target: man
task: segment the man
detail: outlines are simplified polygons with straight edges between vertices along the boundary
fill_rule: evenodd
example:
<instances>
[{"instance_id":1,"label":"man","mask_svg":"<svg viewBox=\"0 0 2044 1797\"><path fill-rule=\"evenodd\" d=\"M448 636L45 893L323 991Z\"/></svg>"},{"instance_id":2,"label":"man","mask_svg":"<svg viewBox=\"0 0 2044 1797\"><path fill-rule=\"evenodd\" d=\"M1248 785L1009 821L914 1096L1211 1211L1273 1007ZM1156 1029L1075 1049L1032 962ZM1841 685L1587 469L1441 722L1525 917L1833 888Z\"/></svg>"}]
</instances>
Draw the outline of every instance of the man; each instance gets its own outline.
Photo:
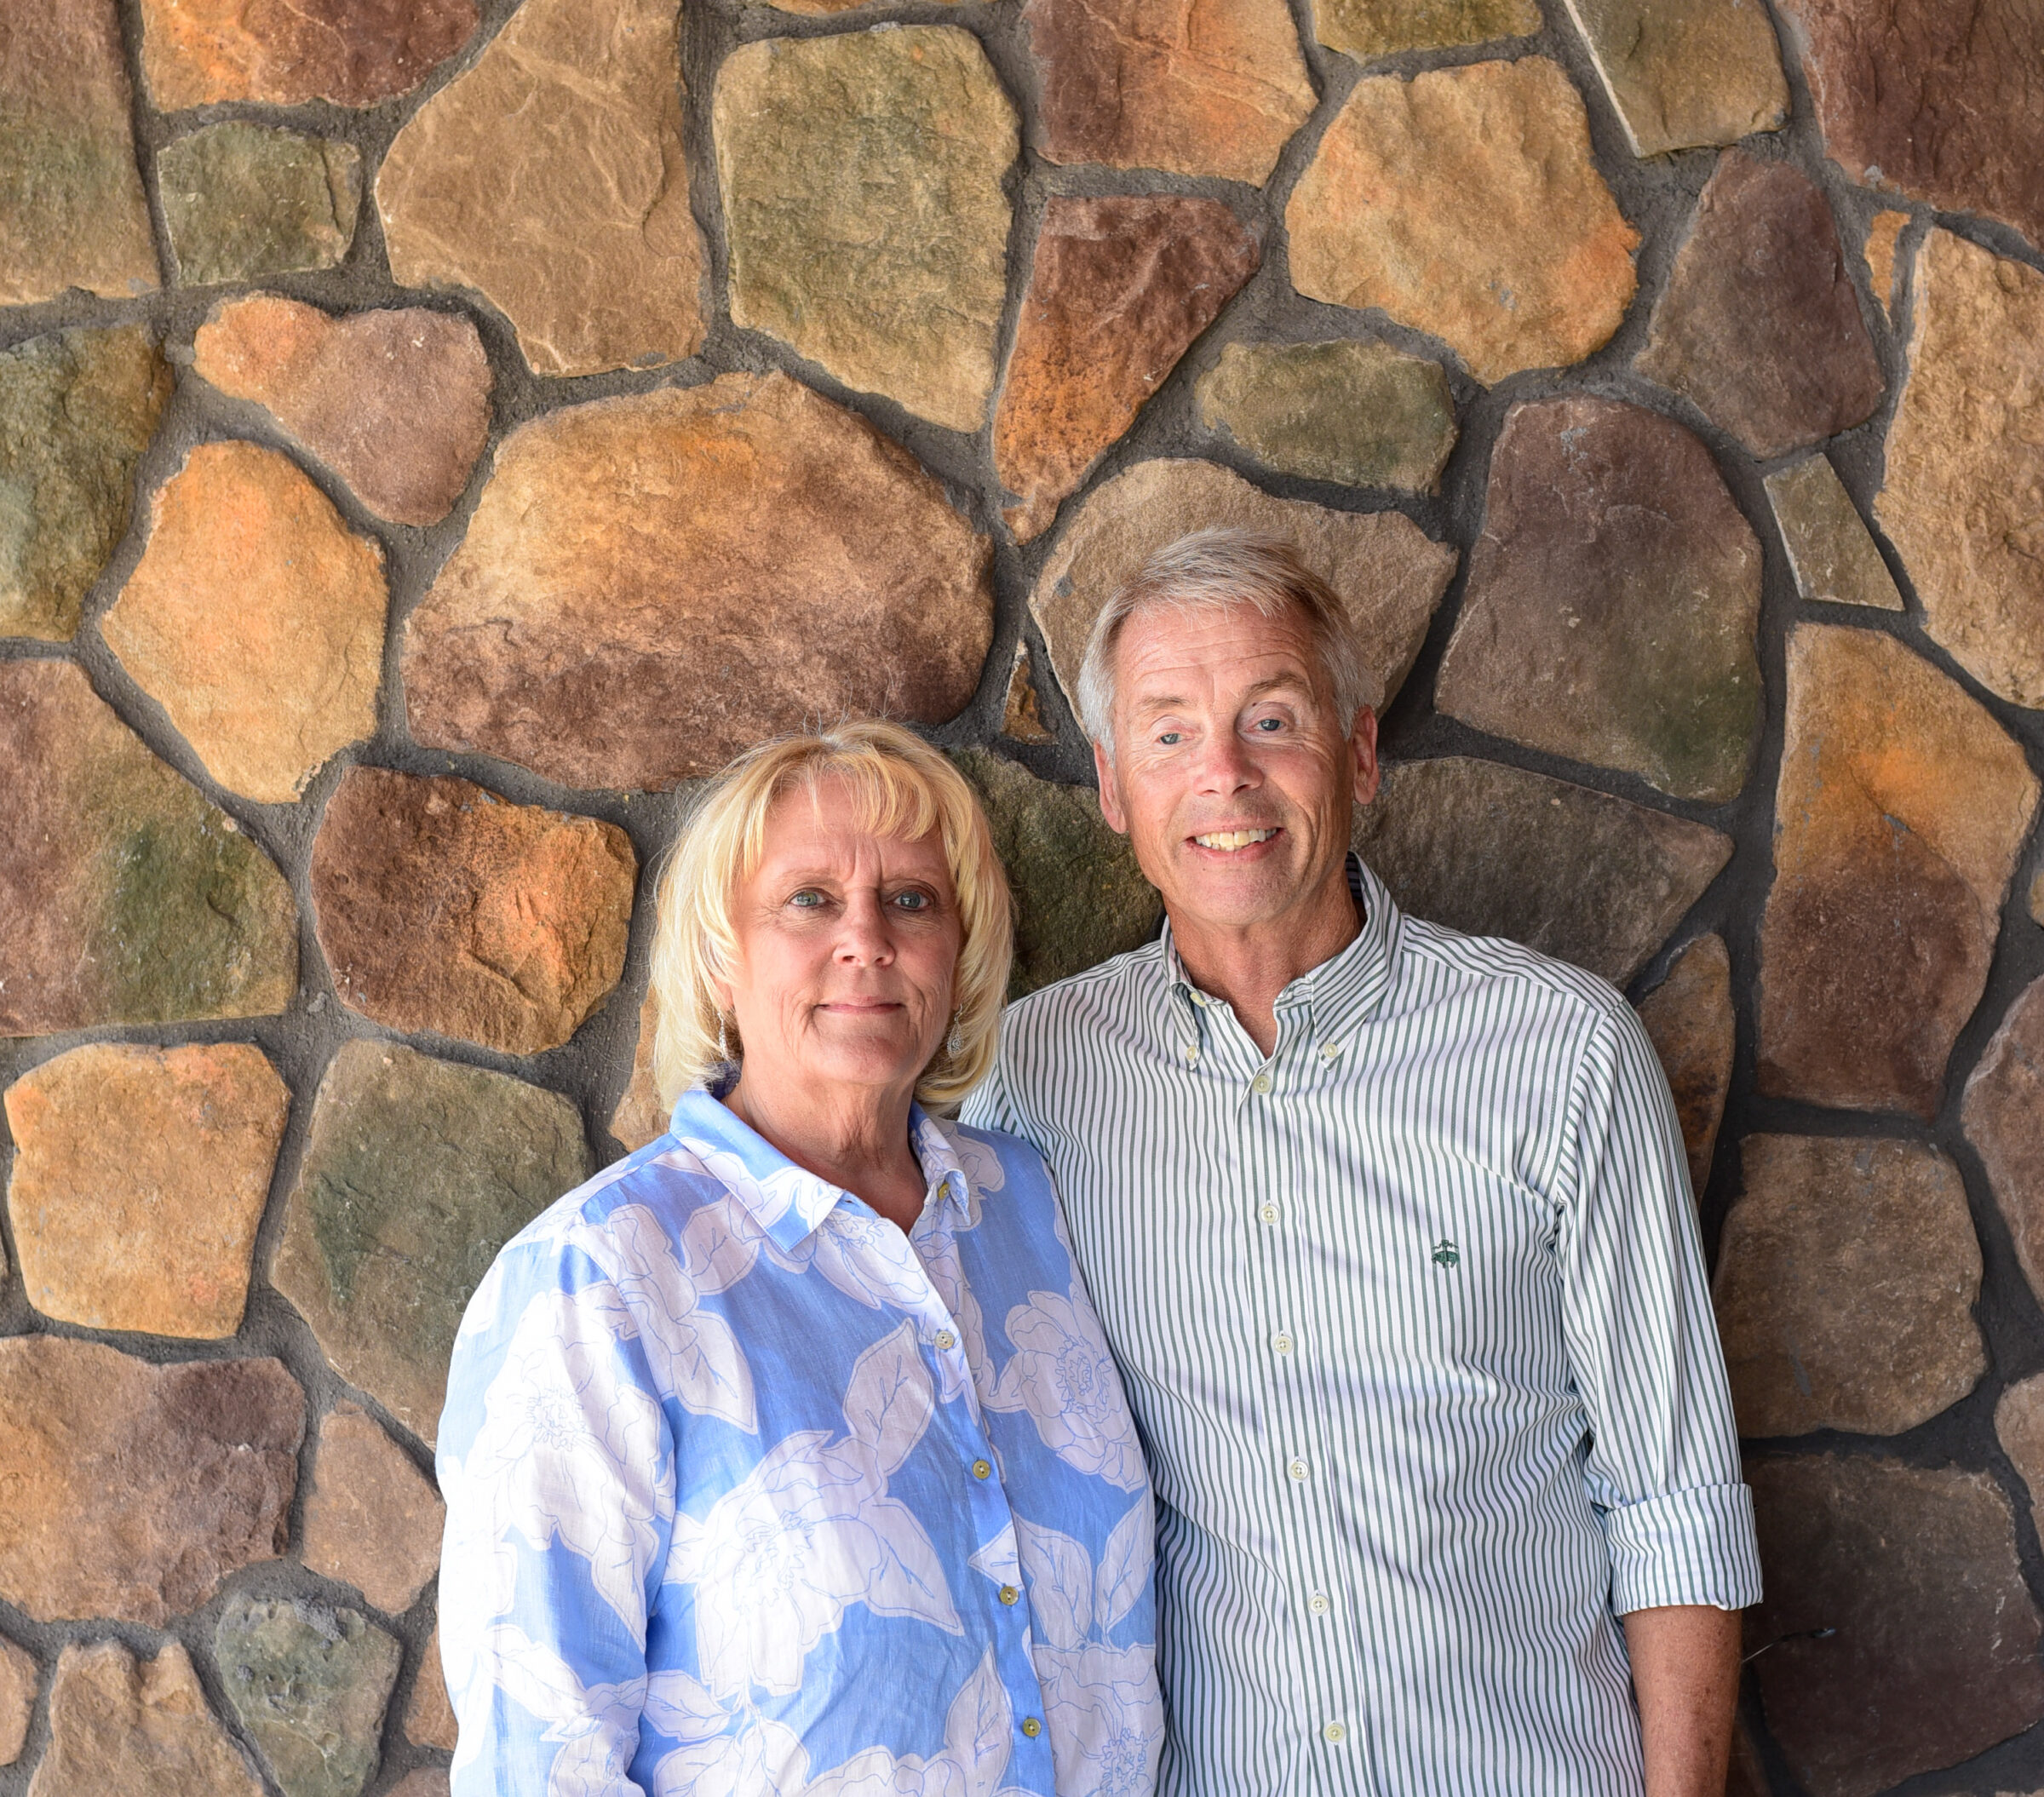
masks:
<instances>
[{"instance_id":1,"label":"man","mask_svg":"<svg viewBox=\"0 0 2044 1797\"><path fill-rule=\"evenodd\" d=\"M1028 997L1009 1011L1000 1060L966 1114L1032 1140L1057 1175L1077 1253L1149 1449L1158 1501L1160 1667L1171 1718L1161 1787L1171 1797L1367 1793L1406 1797L1721 1797L1736 1698L1739 1609L1759 1599L1758 1558L1679 1137L1663 1076L1629 1008L1603 982L1509 943L1467 938L1403 915L1349 849L1352 801L1372 799L1380 779L1364 652L1341 603L1279 543L1209 531L1161 550L1100 615L1078 695L1109 824L1127 835L1168 914L1162 940Z\"/></svg>"}]
</instances>

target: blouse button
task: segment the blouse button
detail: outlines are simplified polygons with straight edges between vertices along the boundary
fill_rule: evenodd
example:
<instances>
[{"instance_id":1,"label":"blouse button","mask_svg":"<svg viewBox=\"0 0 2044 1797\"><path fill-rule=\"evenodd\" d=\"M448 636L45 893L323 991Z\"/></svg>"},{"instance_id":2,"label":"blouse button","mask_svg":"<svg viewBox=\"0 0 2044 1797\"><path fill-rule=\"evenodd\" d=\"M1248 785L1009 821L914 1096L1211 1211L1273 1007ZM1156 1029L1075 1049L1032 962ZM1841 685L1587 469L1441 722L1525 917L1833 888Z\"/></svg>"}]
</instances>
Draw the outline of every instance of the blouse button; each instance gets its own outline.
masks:
<instances>
[{"instance_id":1,"label":"blouse button","mask_svg":"<svg viewBox=\"0 0 2044 1797\"><path fill-rule=\"evenodd\" d=\"M1033 1739L1042 1734L1042 1724L1039 1719L1031 1715L1023 1719L1020 1725L1021 1731L1025 1737Z\"/></svg>"},{"instance_id":2,"label":"blouse button","mask_svg":"<svg viewBox=\"0 0 2044 1797\"><path fill-rule=\"evenodd\" d=\"M985 1480L990 1477L992 1470L990 1463L984 1459L977 1459L971 1464L971 1470L975 1479Z\"/></svg>"},{"instance_id":3,"label":"blouse button","mask_svg":"<svg viewBox=\"0 0 2044 1797\"><path fill-rule=\"evenodd\" d=\"M1003 1585L999 1589L998 1595L1002 1605L1013 1606L1018 1601L1019 1594L1019 1590L1011 1585Z\"/></svg>"},{"instance_id":4,"label":"blouse button","mask_svg":"<svg viewBox=\"0 0 2044 1797\"><path fill-rule=\"evenodd\" d=\"M956 1339L953 1332L944 1329L938 1332L934 1339L935 1345L939 1350L947 1352L955 1347Z\"/></svg>"}]
</instances>

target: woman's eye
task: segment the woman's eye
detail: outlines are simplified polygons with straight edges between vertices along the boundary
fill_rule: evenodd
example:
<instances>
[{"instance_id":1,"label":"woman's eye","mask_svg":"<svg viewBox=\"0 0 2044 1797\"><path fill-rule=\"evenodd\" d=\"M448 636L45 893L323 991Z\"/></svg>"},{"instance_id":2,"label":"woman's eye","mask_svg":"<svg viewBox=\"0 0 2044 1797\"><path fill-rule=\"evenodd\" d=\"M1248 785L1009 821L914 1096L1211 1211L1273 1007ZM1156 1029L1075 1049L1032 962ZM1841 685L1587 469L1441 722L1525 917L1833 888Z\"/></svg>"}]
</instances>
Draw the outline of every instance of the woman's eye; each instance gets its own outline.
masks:
<instances>
[{"instance_id":1,"label":"woman's eye","mask_svg":"<svg viewBox=\"0 0 2044 1797\"><path fill-rule=\"evenodd\" d=\"M898 893L894 902L899 907L906 910L919 912L928 909L933 902L928 894L917 891L910 890Z\"/></svg>"},{"instance_id":2,"label":"woman's eye","mask_svg":"<svg viewBox=\"0 0 2044 1797\"><path fill-rule=\"evenodd\" d=\"M790 904L797 908L809 909L820 907L824 902L824 895L814 889L803 889L794 893L789 899Z\"/></svg>"}]
</instances>

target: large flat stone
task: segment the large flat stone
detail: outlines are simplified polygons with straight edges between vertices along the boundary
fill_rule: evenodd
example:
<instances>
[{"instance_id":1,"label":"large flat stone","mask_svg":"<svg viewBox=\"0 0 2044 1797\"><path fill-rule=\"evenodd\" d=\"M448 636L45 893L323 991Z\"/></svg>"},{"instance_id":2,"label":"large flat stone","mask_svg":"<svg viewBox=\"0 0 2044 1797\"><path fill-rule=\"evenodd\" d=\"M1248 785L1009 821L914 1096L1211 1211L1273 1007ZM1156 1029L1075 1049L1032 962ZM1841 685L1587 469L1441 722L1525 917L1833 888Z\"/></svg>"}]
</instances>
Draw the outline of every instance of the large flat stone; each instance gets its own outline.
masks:
<instances>
[{"instance_id":1,"label":"large flat stone","mask_svg":"<svg viewBox=\"0 0 2044 1797\"><path fill-rule=\"evenodd\" d=\"M0 1766L11 1765L18 1760L25 1747L40 1681L37 1663L26 1651L12 1642L0 1637Z\"/></svg>"},{"instance_id":2,"label":"large flat stone","mask_svg":"<svg viewBox=\"0 0 2044 1797\"><path fill-rule=\"evenodd\" d=\"M2030 1490L2033 1523L2044 1533L2044 1375L2035 1375L2006 1387L1994 1410L1995 1434L2001 1449Z\"/></svg>"},{"instance_id":3,"label":"large flat stone","mask_svg":"<svg viewBox=\"0 0 2044 1797\"><path fill-rule=\"evenodd\" d=\"M2044 436L2036 424L2039 395L2044 393L2044 273L1934 229L1918 255L1915 277L1910 370L1888 439L1885 485L1875 499L1875 512L1915 583L1928 633L1989 689L2020 705L2044 708Z\"/></svg>"},{"instance_id":4,"label":"large flat stone","mask_svg":"<svg viewBox=\"0 0 2044 1797\"><path fill-rule=\"evenodd\" d=\"M213 1643L224 1687L243 1726L254 1740L284 1797L358 1797L378 1765L384 1713L402 1662L397 1639L352 1610L327 1608L302 1600L240 1599L229 1603L217 1622Z\"/></svg>"},{"instance_id":5,"label":"large flat stone","mask_svg":"<svg viewBox=\"0 0 2044 1797\"><path fill-rule=\"evenodd\" d=\"M321 944L343 1002L390 1028L465 1038L508 1054L531 1054L564 1044L608 996L623 971L638 864L628 837L617 825L535 807L514 805L463 779L418 778L376 767L351 767L329 801L312 855L311 880Z\"/></svg>"},{"instance_id":6,"label":"large flat stone","mask_svg":"<svg viewBox=\"0 0 2044 1797\"><path fill-rule=\"evenodd\" d=\"M1652 318L1650 342L1634 362L1640 372L1685 395L1758 457L1767 459L1817 442L1869 417L1884 393L1884 382L1827 199L1809 176L1788 161L1764 161L1737 148L1724 153L1698 200L1691 226ZM1769 29L1758 9L1748 3L1742 10Z\"/></svg>"},{"instance_id":7,"label":"large flat stone","mask_svg":"<svg viewBox=\"0 0 2044 1797\"><path fill-rule=\"evenodd\" d=\"M440 1654L439 1627L437 1622L423 1651L404 1720L405 1737L415 1744L438 1748L451 1752L457 1746L457 1727L445 1685Z\"/></svg>"},{"instance_id":8,"label":"large flat stone","mask_svg":"<svg viewBox=\"0 0 2044 1797\"><path fill-rule=\"evenodd\" d=\"M103 1042L84 1046L41 1064L8 1088L3 1104L15 1151L7 1197L21 1277L29 1300L44 1315L86 1327L204 1339L233 1336L242 1323L255 1244L291 1094L259 1048L238 1043L160 1048Z\"/></svg>"},{"instance_id":9,"label":"large flat stone","mask_svg":"<svg viewBox=\"0 0 2044 1797\"><path fill-rule=\"evenodd\" d=\"M466 314L416 307L369 311L335 318L316 307L276 295L256 295L218 307L194 339L194 370L221 392L264 405L291 438L341 476L370 510L394 522L423 525L439 521L461 496L489 434L491 374L478 332Z\"/></svg>"},{"instance_id":10,"label":"large flat stone","mask_svg":"<svg viewBox=\"0 0 2044 1797\"><path fill-rule=\"evenodd\" d=\"M369 106L411 90L468 39L479 21L475 0L142 0L142 72L153 102L164 112L233 100L291 106L320 100L347 106Z\"/></svg>"},{"instance_id":11,"label":"large flat stone","mask_svg":"<svg viewBox=\"0 0 2044 1797\"><path fill-rule=\"evenodd\" d=\"M667 364L693 354L703 340L702 240L692 214L683 142L677 9L671 0L525 0L470 68L433 96L405 123L382 161L375 187L393 278L402 285L472 288L510 320L526 363L538 374L567 376Z\"/></svg>"},{"instance_id":12,"label":"large flat stone","mask_svg":"<svg viewBox=\"0 0 2044 1797\"><path fill-rule=\"evenodd\" d=\"M1575 964L1623 987L1659 948L1731 856L1731 839L1703 825L1501 764L1460 756L1387 766L1378 799L1358 811L1353 845L1407 911L1471 934L1505 937Z\"/></svg>"},{"instance_id":13,"label":"large flat stone","mask_svg":"<svg viewBox=\"0 0 2044 1797\"><path fill-rule=\"evenodd\" d=\"M1937 1114L1952 1045L1983 994L2003 901L2040 790L2018 744L1958 686L1884 634L1799 624L1788 634L1786 734L1776 803L1775 877L1761 922L1757 1081L1763 1094L1839 1107Z\"/></svg>"},{"instance_id":14,"label":"large flat stone","mask_svg":"<svg viewBox=\"0 0 2044 1797\"><path fill-rule=\"evenodd\" d=\"M661 1104L654 1070L657 1003L656 994L649 988L640 1005L630 1076L607 1124L610 1133L629 1151L635 1151L666 1131L671 1108Z\"/></svg>"},{"instance_id":15,"label":"large flat stone","mask_svg":"<svg viewBox=\"0 0 2044 1797\"><path fill-rule=\"evenodd\" d=\"M2032 0L1985 0L1960 7L1938 0L1784 0L1784 10L1804 39L1803 60L1827 151L1852 180L1895 188L1947 210L1979 212L2004 221L2044 246L2044 110L2036 101L2044 87L2044 44Z\"/></svg>"},{"instance_id":16,"label":"large flat stone","mask_svg":"<svg viewBox=\"0 0 2044 1797\"><path fill-rule=\"evenodd\" d=\"M954 26L894 26L803 40L767 39L740 46L724 60L715 83L714 125L729 246L732 322L778 336L847 387L886 396L915 414L962 432L979 428L993 385L996 340L1003 305L1010 207L1002 183L1019 148L1017 116L975 37Z\"/></svg>"},{"instance_id":17,"label":"large flat stone","mask_svg":"<svg viewBox=\"0 0 2044 1797\"><path fill-rule=\"evenodd\" d=\"M64 641L77 633L85 594L104 569L131 519L133 473L172 389L169 373L146 328L127 326L107 330L80 329L36 338L0 354L0 634Z\"/></svg>"},{"instance_id":18,"label":"large flat stone","mask_svg":"<svg viewBox=\"0 0 2044 1797\"><path fill-rule=\"evenodd\" d=\"M1364 60L1404 51L1480 43L1503 37L1527 36L1541 31L1542 20L1535 0L1313 0L1312 11L1316 37L1324 45Z\"/></svg>"},{"instance_id":19,"label":"large flat stone","mask_svg":"<svg viewBox=\"0 0 2044 1797\"><path fill-rule=\"evenodd\" d=\"M296 910L282 875L227 815L152 754L96 696L76 664L51 659L0 663L0 765L10 769L9 803L0 807L0 1035L32 1035L112 1024L265 1015L282 1010L296 990Z\"/></svg>"},{"instance_id":20,"label":"large flat stone","mask_svg":"<svg viewBox=\"0 0 2044 1797\"><path fill-rule=\"evenodd\" d=\"M158 286L157 258L131 132L131 95L115 0L41 0L11 9L0 49L0 306L37 303L75 287L110 298L125 298Z\"/></svg>"},{"instance_id":21,"label":"large flat stone","mask_svg":"<svg viewBox=\"0 0 2044 1797\"><path fill-rule=\"evenodd\" d=\"M1733 1068L1736 1021L1732 1002L1728 950L1722 937L1710 933L1683 950L1662 984L1641 998L1637 1008L1668 1079L1682 1130L1693 1194L1700 1198L1707 1184Z\"/></svg>"},{"instance_id":22,"label":"large flat stone","mask_svg":"<svg viewBox=\"0 0 2044 1797\"><path fill-rule=\"evenodd\" d=\"M571 787L650 787L717 770L746 746L818 716L876 712L933 725L953 717L973 697L992 637L989 543L950 508L940 485L868 423L780 374L727 376L702 387L609 399L552 412L505 439L466 536L407 624L404 671L412 735L427 746L479 749L518 761Z\"/></svg>"},{"instance_id":23,"label":"large flat stone","mask_svg":"<svg viewBox=\"0 0 2044 1797\"><path fill-rule=\"evenodd\" d=\"M1351 513L1272 497L1231 471L1204 461L1162 459L1141 462L1096 489L1071 519L1042 566L1029 602L1067 703L1073 702L1086 640L1100 609L1151 554L1188 532L1210 527L1237 527L1283 538L1345 602L1373 657L1368 703L1381 713L1403 684L1455 567L1453 546L1434 543L1404 515L1392 512Z\"/></svg>"},{"instance_id":24,"label":"large flat stone","mask_svg":"<svg viewBox=\"0 0 2044 1797\"><path fill-rule=\"evenodd\" d=\"M50 1700L51 1740L28 1788L28 1797L108 1797L114 1793L148 1793L150 1797L263 1797L263 1786L241 1750L212 1714L185 1648L173 1639L152 1659L141 1662L119 1641L106 1640L86 1645L66 1645L60 1656Z\"/></svg>"},{"instance_id":25,"label":"large flat stone","mask_svg":"<svg viewBox=\"0 0 2044 1797\"><path fill-rule=\"evenodd\" d=\"M1700 440L1673 420L1631 405L1587 395L1519 404L1508 413L1492 457L1483 531L1474 548L1464 605L1437 679L1436 706L1450 715L1519 743L1635 774L1676 796L1717 804L1735 798L1747 779L1760 726L1761 680L1755 647L1762 571L1761 548Z\"/></svg>"},{"instance_id":26,"label":"large flat stone","mask_svg":"<svg viewBox=\"0 0 2044 1797\"><path fill-rule=\"evenodd\" d=\"M1256 268L1260 253L1255 238L1217 200L1177 197L1124 197L1094 199L1054 197L1046 207L992 433L995 468L1002 486L1022 502L1003 514L1019 540L1037 536L1168 375L1182 355Z\"/></svg>"},{"instance_id":27,"label":"large flat stone","mask_svg":"<svg viewBox=\"0 0 2044 1797\"><path fill-rule=\"evenodd\" d=\"M1776 36L1765 9L1750 0L1568 0L1570 13L1582 32L1635 157L1645 158L1685 147L1731 144L1751 133L1776 130L1788 116L1788 95Z\"/></svg>"},{"instance_id":28,"label":"large flat stone","mask_svg":"<svg viewBox=\"0 0 2044 1797\"><path fill-rule=\"evenodd\" d=\"M302 1559L308 1570L356 1588L377 1609L396 1616L409 1610L438 1570L445 1510L433 1485L375 1421L357 1406L342 1402L320 1424L310 1491L306 1503Z\"/></svg>"},{"instance_id":29,"label":"large flat stone","mask_svg":"<svg viewBox=\"0 0 2044 1797\"><path fill-rule=\"evenodd\" d=\"M187 286L260 279L279 273L335 267L344 259L353 239L361 190L360 157L352 144L251 123L232 121L202 128L165 146L158 157L159 198L180 284Z\"/></svg>"},{"instance_id":30,"label":"large flat stone","mask_svg":"<svg viewBox=\"0 0 2044 1797\"><path fill-rule=\"evenodd\" d=\"M101 633L131 677L161 705L221 785L261 802L292 802L331 755L374 732L388 602L380 545L348 530L330 501L286 455L248 442L201 443L152 498L151 536L141 561L101 624Z\"/></svg>"},{"instance_id":31,"label":"large flat stone","mask_svg":"<svg viewBox=\"0 0 2044 1797\"><path fill-rule=\"evenodd\" d=\"M1307 297L1359 309L1380 306L1396 320L1442 338L1487 385L1522 370L1573 365L1602 346L1618 327L1637 286L1631 254L1639 242L1592 161L1584 104L1559 66L1542 56L1361 80L1326 132L1286 208L1292 280Z\"/></svg>"},{"instance_id":32,"label":"large flat stone","mask_svg":"<svg viewBox=\"0 0 2044 1797\"><path fill-rule=\"evenodd\" d=\"M1820 453L1766 477L1765 483L1800 596L1806 600L1863 606L1900 612L1905 604L1864 523L1829 460Z\"/></svg>"},{"instance_id":33,"label":"large flat stone","mask_svg":"<svg viewBox=\"0 0 2044 1797\"><path fill-rule=\"evenodd\" d=\"M1012 999L1139 946L1156 935L1162 918L1161 898L1142 874L1128 841L1105 825L1093 788L1040 780L1016 764L982 749L960 751L955 758L980 797L1015 900L1015 944L1009 991Z\"/></svg>"},{"instance_id":34,"label":"large flat stone","mask_svg":"<svg viewBox=\"0 0 2044 1797\"><path fill-rule=\"evenodd\" d=\"M1433 494L1457 436L1452 393L1442 365L1374 342L1339 341L1289 345L1229 344L1195 389L1203 424L1224 431L1257 460L1281 472L1355 486L1384 486Z\"/></svg>"},{"instance_id":35,"label":"large flat stone","mask_svg":"<svg viewBox=\"0 0 2044 1797\"><path fill-rule=\"evenodd\" d=\"M1766 1600L1747 1614L1748 1651L1776 1643L1753 1662L1771 1731L1811 1797L1869 1797L1918 1772L1959 1763L2044 1719L2044 1668L2038 1665L2039 1617L2018 1564L2011 1506L1991 1476L1981 1472L1921 1469L1875 1456L1815 1455L1748 1462L1758 1516Z\"/></svg>"},{"instance_id":36,"label":"large flat stone","mask_svg":"<svg viewBox=\"0 0 2044 1797\"><path fill-rule=\"evenodd\" d=\"M401 1424L430 1443L436 1433L450 1355L463 1306L504 1243L549 1203L591 1172L580 1115L566 1099L502 1074L435 1059L395 1043L357 1039L342 1045L320 1083L299 1178L291 1196L273 1281L307 1319L328 1360L343 1377L376 1398Z\"/></svg>"},{"instance_id":37,"label":"large flat stone","mask_svg":"<svg viewBox=\"0 0 2044 1797\"><path fill-rule=\"evenodd\" d=\"M1983 1262L1957 1167L1929 1145L1873 1139L1755 1134L1742 1143L1744 1188L1724 1221L1713 1292L1740 1432L1744 1437L1794 1436L1824 1428L1891 1436L1925 1422L1971 1392L1986 1368L1984 1345L1972 1312L1979 1295Z\"/></svg>"},{"instance_id":38,"label":"large flat stone","mask_svg":"<svg viewBox=\"0 0 2044 1797\"><path fill-rule=\"evenodd\" d=\"M1260 184L1269 176L1286 141L1310 115L1316 100L1285 0L1027 0L1022 11L1040 77L1037 150L1051 162L1160 169Z\"/></svg>"},{"instance_id":39,"label":"large flat stone","mask_svg":"<svg viewBox=\"0 0 2044 1797\"><path fill-rule=\"evenodd\" d=\"M0 1507L0 1597L41 1622L106 1616L158 1627L201 1605L230 1574L283 1554L304 1423L304 1396L278 1361L251 1358L152 1366L96 1343L37 1334L0 1340L0 1466L7 1469L8 1501Z\"/></svg>"},{"instance_id":40,"label":"large flat stone","mask_svg":"<svg viewBox=\"0 0 2044 1797\"><path fill-rule=\"evenodd\" d=\"M1961 1120L1967 1140L1979 1154L1996 1203L2009 1228L2020 1263L2034 1292L2044 1296L2044 979L2030 984L2011 1007L1966 1084Z\"/></svg>"}]
</instances>

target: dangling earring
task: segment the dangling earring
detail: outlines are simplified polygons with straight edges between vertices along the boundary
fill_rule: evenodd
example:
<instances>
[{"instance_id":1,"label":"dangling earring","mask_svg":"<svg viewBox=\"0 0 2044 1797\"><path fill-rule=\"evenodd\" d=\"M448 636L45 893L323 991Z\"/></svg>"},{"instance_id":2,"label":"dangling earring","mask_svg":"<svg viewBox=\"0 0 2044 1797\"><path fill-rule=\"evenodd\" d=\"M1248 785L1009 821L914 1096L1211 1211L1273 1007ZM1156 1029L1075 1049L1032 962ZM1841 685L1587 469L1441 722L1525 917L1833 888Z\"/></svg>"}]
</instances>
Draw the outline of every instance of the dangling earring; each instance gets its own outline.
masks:
<instances>
[{"instance_id":1,"label":"dangling earring","mask_svg":"<svg viewBox=\"0 0 2044 1797\"><path fill-rule=\"evenodd\" d=\"M962 1046L962 1010L955 1012L950 1031L946 1042L946 1052L949 1058L956 1060L961 1053Z\"/></svg>"},{"instance_id":2,"label":"dangling earring","mask_svg":"<svg viewBox=\"0 0 2044 1797\"><path fill-rule=\"evenodd\" d=\"M726 1019L721 1008L718 1012L718 1055L720 1062L727 1064L730 1059L726 1033Z\"/></svg>"}]
</instances>

